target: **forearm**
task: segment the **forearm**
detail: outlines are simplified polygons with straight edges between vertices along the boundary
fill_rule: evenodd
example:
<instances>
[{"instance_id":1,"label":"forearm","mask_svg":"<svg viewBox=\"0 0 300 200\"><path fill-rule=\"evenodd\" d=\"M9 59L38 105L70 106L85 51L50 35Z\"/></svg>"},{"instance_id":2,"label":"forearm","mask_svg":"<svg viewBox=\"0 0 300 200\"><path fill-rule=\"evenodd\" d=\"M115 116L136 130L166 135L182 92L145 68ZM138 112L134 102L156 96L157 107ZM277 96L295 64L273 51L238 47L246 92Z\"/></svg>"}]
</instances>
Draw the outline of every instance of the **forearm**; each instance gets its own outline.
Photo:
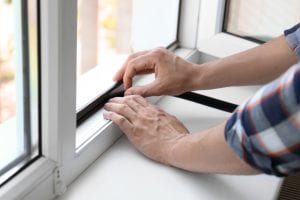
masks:
<instances>
[{"instance_id":1,"label":"forearm","mask_svg":"<svg viewBox=\"0 0 300 200\"><path fill-rule=\"evenodd\" d=\"M284 36L281 36L267 43L243 52L221 59L200 65L195 72L196 77L194 78L193 89L210 89L229 86L236 86L247 85L264 84L274 79L287 70L289 67L297 62L296 56L288 45Z\"/></svg>"},{"instance_id":2,"label":"forearm","mask_svg":"<svg viewBox=\"0 0 300 200\"><path fill-rule=\"evenodd\" d=\"M187 136L182 138L176 143L172 147L167 159L168 163L169 164L176 167L191 171L206 173L214 173L237 174L257 174L258 172L252 168L247 164L236 156L226 143L224 136L224 127L225 123L215 127L197 134L191 134Z\"/></svg>"}]
</instances>

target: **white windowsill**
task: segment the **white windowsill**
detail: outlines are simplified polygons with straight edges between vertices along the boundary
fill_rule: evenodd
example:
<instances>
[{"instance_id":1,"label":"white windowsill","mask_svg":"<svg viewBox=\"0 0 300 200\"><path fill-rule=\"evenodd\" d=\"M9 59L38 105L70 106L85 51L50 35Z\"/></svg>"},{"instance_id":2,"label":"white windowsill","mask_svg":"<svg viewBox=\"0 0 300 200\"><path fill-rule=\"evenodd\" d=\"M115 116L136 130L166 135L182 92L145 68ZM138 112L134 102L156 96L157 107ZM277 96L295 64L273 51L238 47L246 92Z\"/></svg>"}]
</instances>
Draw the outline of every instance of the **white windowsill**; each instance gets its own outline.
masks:
<instances>
[{"instance_id":1,"label":"white windowsill","mask_svg":"<svg viewBox=\"0 0 300 200\"><path fill-rule=\"evenodd\" d=\"M254 47L260 45L256 43L251 41L234 36L223 32L220 32L209 38L205 39L200 39L198 42L198 50L214 56L217 57L221 58L235 54Z\"/></svg>"},{"instance_id":2,"label":"white windowsill","mask_svg":"<svg viewBox=\"0 0 300 200\"><path fill-rule=\"evenodd\" d=\"M123 200L148 199L187 199L191 200L202 199L210 200L215 199L261 199L266 200L275 198L281 183L281 179L274 177L265 175L245 176L239 176L192 173L159 164L148 159L134 149L124 136L120 138L111 148L100 157L74 182L69 187L67 191L59 200L79 200L84 199L88 195L90 200L103 199L125 199ZM158 102L158 106L170 113L174 115L186 125L191 132L199 131L215 125L227 119L230 114L200 105L171 97L164 97Z\"/></svg>"}]
</instances>

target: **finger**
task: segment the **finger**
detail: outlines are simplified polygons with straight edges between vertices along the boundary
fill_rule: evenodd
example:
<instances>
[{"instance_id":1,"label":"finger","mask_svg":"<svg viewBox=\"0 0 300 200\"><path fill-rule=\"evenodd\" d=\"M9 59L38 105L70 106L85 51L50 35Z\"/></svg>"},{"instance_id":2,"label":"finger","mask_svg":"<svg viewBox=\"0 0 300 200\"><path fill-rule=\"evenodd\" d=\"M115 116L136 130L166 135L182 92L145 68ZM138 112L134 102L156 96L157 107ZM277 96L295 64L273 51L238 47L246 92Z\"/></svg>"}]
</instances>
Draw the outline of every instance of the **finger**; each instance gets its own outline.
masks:
<instances>
[{"instance_id":1,"label":"finger","mask_svg":"<svg viewBox=\"0 0 300 200\"><path fill-rule=\"evenodd\" d=\"M125 95L140 95L144 97L160 95L162 94L162 91L160 91L159 82L156 80L151 83L141 86L136 86L132 87L125 91Z\"/></svg>"},{"instance_id":2,"label":"finger","mask_svg":"<svg viewBox=\"0 0 300 200\"><path fill-rule=\"evenodd\" d=\"M148 101L143 97L139 95L135 95L135 100L143 106L145 107L149 105Z\"/></svg>"},{"instance_id":3,"label":"finger","mask_svg":"<svg viewBox=\"0 0 300 200\"><path fill-rule=\"evenodd\" d=\"M140 51L142 52L138 52L130 55L122 66L116 73L113 78L114 81L118 81L122 80L123 77L127 67L128 63L133 59L137 58L137 57L145 54L149 51Z\"/></svg>"},{"instance_id":4,"label":"finger","mask_svg":"<svg viewBox=\"0 0 300 200\"><path fill-rule=\"evenodd\" d=\"M105 112L103 115L105 119L113 121L126 135L130 133L131 131L132 133L133 126L125 117L116 113L112 112Z\"/></svg>"},{"instance_id":5,"label":"finger","mask_svg":"<svg viewBox=\"0 0 300 200\"><path fill-rule=\"evenodd\" d=\"M105 110L116 113L124 117L130 121L131 122L136 118L136 114L134 110L129 106L125 104L124 104L109 102L110 103L106 103L104 107L105 109Z\"/></svg>"},{"instance_id":6,"label":"finger","mask_svg":"<svg viewBox=\"0 0 300 200\"><path fill-rule=\"evenodd\" d=\"M133 77L141 72L146 71L144 70L150 71L154 71L154 67L155 67L154 63L154 59L153 56L146 54L144 55L142 55L130 61L127 66L126 70L123 77L123 81L124 83L125 89L127 89L132 86L132 81Z\"/></svg>"},{"instance_id":7,"label":"finger","mask_svg":"<svg viewBox=\"0 0 300 200\"><path fill-rule=\"evenodd\" d=\"M125 104L130 107L133 111L138 112L143 109L144 106L134 99L137 97L133 96L129 96L127 97L118 97L114 98L109 101L110 102L121 104Z\"/></svg>"}]
</instances>

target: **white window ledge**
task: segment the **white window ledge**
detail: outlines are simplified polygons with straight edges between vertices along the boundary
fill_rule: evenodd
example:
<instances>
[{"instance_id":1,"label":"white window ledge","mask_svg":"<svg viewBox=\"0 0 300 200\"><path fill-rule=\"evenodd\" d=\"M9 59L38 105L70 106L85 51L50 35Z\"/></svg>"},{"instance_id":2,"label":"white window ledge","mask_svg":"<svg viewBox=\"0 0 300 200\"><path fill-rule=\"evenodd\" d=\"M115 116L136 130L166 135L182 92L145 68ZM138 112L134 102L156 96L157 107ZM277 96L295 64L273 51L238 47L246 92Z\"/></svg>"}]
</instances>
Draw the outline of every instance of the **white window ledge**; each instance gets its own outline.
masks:
<instances>
[{"instance_id":1,"label":"white window ledge","mask_svg":"<svg viewBox=\"0 0 300 200\"><path fill-rule=\"evenodd\" d=\"M200 39L198 42L198 50L214 56L217 57L221 58L232 55L251 48L258 46L259 44L256 43L248 40L244 39L225 33L221 32L222 33L218 33L211 37L206 39Z\"/></svg>"},{"instance_id":2,"label":"white window ledge","mask_svg":"<svg viewBox=\"0 0 300 200\"><path fill-rule=\"evenodd\" d=\"M208 200L219 199L241 199L245 200L260 199L266 200L273 199L277 196L278 190L281 184L281 179L267 175L241 176L206 174L200 174L192 173L159 164L148 159L134 149L124 136L120 138L111 148L100 157L74 182L69 187L66 193L58 199L61 200L79 200L84 199L88 196L90 200L103 199L109 200L112 199L137 200L168 199L178 200L187 199L192 200L204 199ZM171 97L164 97L157 104L166 111L174 115L186 125L191 132L199 131L215 125L227 119L230 114L200 105Z\"/></svg>"}]
</instances>

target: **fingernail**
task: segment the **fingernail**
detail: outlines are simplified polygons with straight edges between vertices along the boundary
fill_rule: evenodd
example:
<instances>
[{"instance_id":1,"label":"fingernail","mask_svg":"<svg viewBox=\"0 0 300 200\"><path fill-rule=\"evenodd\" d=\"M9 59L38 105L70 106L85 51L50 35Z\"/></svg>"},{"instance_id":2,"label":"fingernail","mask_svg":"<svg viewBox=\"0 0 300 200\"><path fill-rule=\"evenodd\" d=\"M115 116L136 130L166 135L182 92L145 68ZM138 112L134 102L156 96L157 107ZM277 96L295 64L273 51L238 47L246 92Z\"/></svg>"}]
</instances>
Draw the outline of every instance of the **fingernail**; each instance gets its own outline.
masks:
<instances>
[{"instance_id":1,"label":"fingernail","mask_svg":"<svg viewBox=\"0 0 300 200\"><path fill-rule=\"evenodd\" d=\"M107 102L104 106L104 109L107 110L108 106Z\"/></svg>"}]
</instances>

